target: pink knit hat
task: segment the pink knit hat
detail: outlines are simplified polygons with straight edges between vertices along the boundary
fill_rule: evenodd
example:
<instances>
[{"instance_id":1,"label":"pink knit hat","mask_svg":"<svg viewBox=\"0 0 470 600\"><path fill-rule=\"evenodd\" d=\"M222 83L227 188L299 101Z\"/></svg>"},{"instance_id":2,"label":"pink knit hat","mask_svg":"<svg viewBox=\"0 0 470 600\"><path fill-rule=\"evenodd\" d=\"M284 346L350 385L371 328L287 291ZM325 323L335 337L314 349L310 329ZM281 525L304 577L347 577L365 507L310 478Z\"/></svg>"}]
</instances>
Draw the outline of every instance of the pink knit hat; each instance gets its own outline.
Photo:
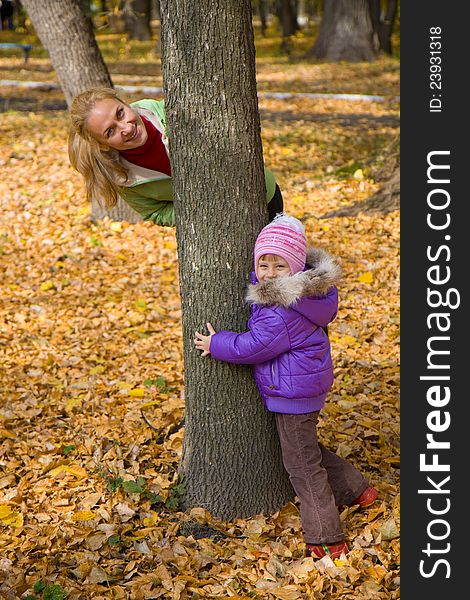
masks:
<instances>
[{"instance_id":1,"label":"pink knit hat","mask_svg":"<svg viewBox=\"0 0 470 600\"><path fill-rule=\"evenodd\" d=\"M291 270L292 274L302 271L306 263L306 240L304 226L299 220L283 213L279 213L274 220L261 230L256 241L254 250L255 270L260 256L267 254L274 254L280 256L286 260Z\"/></svg>"}]
</instances>

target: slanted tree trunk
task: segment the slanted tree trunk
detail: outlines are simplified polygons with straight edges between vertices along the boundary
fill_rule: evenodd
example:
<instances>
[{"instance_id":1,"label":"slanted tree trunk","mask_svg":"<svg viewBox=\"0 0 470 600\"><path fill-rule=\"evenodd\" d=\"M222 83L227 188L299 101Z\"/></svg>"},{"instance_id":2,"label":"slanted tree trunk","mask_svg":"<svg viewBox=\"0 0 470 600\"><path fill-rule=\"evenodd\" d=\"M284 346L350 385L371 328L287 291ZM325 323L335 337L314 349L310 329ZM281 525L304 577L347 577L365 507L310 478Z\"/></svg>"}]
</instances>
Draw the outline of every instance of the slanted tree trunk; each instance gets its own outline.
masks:
<instances>
[{"instance_id":1,"label":"slanted tree trunk","mask_svg":"<svg viewBox=\"0 0 470 600\"><path fill-rule=\"evenodd\" d=\"M21 0L27 12L38 36L49 54L53 66L56 72L67 103L69 107L75 95L91 87L112 87L112 81L95 39L91 20L84 13L80 0L43 0L39 2L35 0Z\"/></svg>"},{"instance_id":2,"label":"slanted tree trunk","mask_svg":"<svg viewBox=\"0 0 470 600\"><path fill-rule=\"evenodd\" d=\"M310 50L306 53L306 57L312 57L334 62L345 61L353 62L364 61L371 61L377 58L373 43L373 31L368 0L324 0L324 11L317 40Z\"/></svg>"},{"instance_id":3,"label":"slanted tree trunk","mask_svg":"<svg viewBox=\"0 0 470 600\"><path fill-rule=\"evenodd\" d=\"M186 480L185 507L202 506L217 516L226 519L276 511L294 495L282 464L278 439L272 416L264 409L249 367L232 365L201 357L194 347L194 332L204 330L208 320L218 329L245 331L249 314L244 299L249 272L253 267L253 249L256 235L267 222L262 153L255 73L255 57L250 0L231 2L219 0L161 0L163 72L172 163L181 296L182 300L186 406L183 456L179 470Z\"/></svg>"},{"instance_id":4,"label":"slanted tree trunk","mask_svg":"<svg viewBox=\"0 0 470 600\"><path fill-rule=\"evenodd\" d=\"M53 66L56 72L68 106L77 94L93 87L112 87L113 85L109 72L96 42L91 21L85 14L80 0L22 0L23 5L41 42L48 52ZM118 206L106 213L111 219L133 222L141 219L137 214L120 199ZM97 201L93 199L92 206L92 221L102 217L103 212Z\"/></svg>"},{"instance_id":5,"label":"slanted tree trunk","mask_svg":"<svg viewBox=\"0 0 470 600\"><path fill-rule=\"evenodd\" d=\"M126 28L129 39L133 39L141 41L149 40L152 38L152 34L150 25L151 9L151 0L132 0L126 4L125 16Z\"/></svg>"}]
</instances>

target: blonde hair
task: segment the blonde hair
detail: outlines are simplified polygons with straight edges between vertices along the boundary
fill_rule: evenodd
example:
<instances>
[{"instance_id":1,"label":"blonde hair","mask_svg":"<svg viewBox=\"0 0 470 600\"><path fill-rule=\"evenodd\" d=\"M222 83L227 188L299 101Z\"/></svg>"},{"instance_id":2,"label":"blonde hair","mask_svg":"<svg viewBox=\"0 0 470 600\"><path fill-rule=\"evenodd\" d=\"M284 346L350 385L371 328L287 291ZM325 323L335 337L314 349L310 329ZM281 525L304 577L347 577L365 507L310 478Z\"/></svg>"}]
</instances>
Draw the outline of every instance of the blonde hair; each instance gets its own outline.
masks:
<instances>
[{"instance_id":1,"label":"blonde hair","mask_svg":"<svg viewBox=\"0 0 470 600\"><path fill-rule=\"evenodd\" d=\"M106 99L114 99L127 105L112 88L89 89L77 95L73 100L69 110L70 124L68 142L68 151L70 163L85 179L87 196L88 200L95 199L104 203L106 208L111 208L117 204L119 187L125 184L128 178L127 170L120 164L118 151L111 149L103 149L87 128L86 123L89 115L97 102Z\"/></svg>"}]
</instances>

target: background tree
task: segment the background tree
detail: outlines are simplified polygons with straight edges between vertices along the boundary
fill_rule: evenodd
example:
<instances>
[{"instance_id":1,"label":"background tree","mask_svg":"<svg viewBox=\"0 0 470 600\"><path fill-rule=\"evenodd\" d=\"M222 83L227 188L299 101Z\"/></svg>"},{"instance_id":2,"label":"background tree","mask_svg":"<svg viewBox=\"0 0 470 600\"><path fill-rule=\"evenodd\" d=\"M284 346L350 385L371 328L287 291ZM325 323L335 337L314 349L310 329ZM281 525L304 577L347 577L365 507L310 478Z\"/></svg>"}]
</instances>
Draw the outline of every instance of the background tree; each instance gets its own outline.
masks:
<instances>
[{"instance_id":1,"label":"background tree","mask_svg":"<svg viewBox=\"0 0 470 600\"><path fill-rule=\"evenodd\" d=\"M379 0L369 0L370 6L372 24L377 42L378 48L384 52L390 55L392 54L392 44L391 39L397 13L398 9L398 0L385 0L382 2Z\"/></svg>"},{"instance_id":2,"label":"background tree","mask_svg":"<svg viewBox=\"0 0 470 600\"><path fill-rule=\"evenodd\" d=\"M124 15L125 15L126 31L128 35L129 39L135 39L141 41L152 39L151 24L150 26L151 17L152 0L127 0Z\"/></svg>"},{"instance_id":3,"label":"background tree","mask_svg":"<svg viewBox=\"0 0 470 600\"><path fill-rule=\"evenodd\" d=\"M324 11L317 40L311 49L307 52L306 57L311 57L328 60L333 62L344 61L356 62L361 61L372 61L377 57L373 42L373 30L369 4L369 0L324 0Z\"/></svg>"},{"instance_id":4,"label":"background tree","mask_svg":"<svg viewBox=\"0 0 470 600\"><path fill-rule=\"evenodd\" d=\"M288 53L290 52L290 37L296 33L299 29L298 18L298 0L275 0L275 7L276 15L278 19L282 34L281 51Z\"/></svg>"},{"instance_id":5,"label":"background tree","mask_svg":"<svg viewBox=\"0 0 470 600\"><path fill-rule=\"evenodd\" d=\"M194 347L194 332L203 328L209 319L216 329L245 330L249 311L243 308L248 273L253 267L253 248L256 235L267 220L255 71L255 57L250 0L231 2L223 0L161 0L163 72L174 183L176 230L180 270L185 372L185 429L183 455L180 469L186 480L186 506L203 506L215 515L226 519L276 511L294 495L282 465L278 439L272 416L264 410L249 367L232 365L202 358Z\"/></svg>"},{"instance_id":6,"label":"background tree","mask_svg":"<svg viewBox=\"0 0 470 600\"><path fill-rule=\"evenodd\" d=\"M23 5L43 46L47 49L54 69L57 75L68 106L70 105L75 95L92 87L114 87L107 67L103 59L95 38L91 19L85 14L80 0L22 0ZM98 199L92 199L92 220L101 219L106 215L115 220L137 221L141 218L122 200L111 210L105 210L100 205Z\"/></svg>"},{"instance_id":7,"label":"background tree","mask_svg":"<svg viewBox=\"0 0 470 600\"><path fill-rule=\"evenodd\" d=\"M253 3L254 12L258 14L260 21L261 33L263 37L266 35L269 13L269 5L268 0L254 0Z\"/></svg>"}]
</instances>

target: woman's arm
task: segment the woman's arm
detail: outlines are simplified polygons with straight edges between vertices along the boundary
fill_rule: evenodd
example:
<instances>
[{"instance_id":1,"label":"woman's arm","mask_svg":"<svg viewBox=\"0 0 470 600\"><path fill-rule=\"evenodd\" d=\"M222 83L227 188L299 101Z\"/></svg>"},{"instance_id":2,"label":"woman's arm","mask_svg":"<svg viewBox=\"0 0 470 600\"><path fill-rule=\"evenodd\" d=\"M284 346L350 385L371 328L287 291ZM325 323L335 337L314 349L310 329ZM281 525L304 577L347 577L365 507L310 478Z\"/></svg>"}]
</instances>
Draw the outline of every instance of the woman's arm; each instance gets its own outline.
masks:
<instances>
[{"instance_id":1,"label":"woman's arm","mask_svg":"<svg viewBox=\"0 0 470 600\"><path fill-rule=\"evenodd\" d=\"M158 225L167 226L174 226L175 222L173 201L160 199L156 196L158 192L155 188L155 182L149 182L134 186L120 189L120 194L123 199L127 203L141 216L144 221L151 221ZM166 179L158 182L162 195L172 196L172 183L171 179ZM168 187L167 193L165 194L165 187Z\"/></svg>"}]
</instances>

